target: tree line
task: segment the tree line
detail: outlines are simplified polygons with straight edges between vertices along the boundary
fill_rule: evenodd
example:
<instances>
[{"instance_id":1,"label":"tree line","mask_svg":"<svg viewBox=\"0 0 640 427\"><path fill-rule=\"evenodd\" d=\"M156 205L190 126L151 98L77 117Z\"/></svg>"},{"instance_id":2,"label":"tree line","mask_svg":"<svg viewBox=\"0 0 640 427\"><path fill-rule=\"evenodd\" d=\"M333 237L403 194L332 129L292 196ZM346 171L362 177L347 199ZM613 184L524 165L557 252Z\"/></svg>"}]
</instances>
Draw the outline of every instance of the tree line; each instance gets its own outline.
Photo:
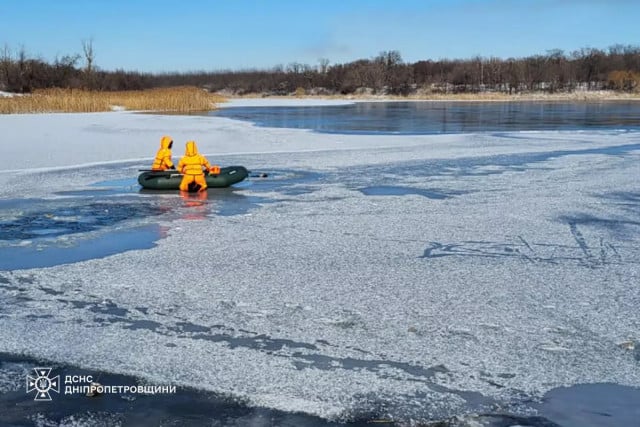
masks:
<instances>
[{"instance_id":1,"label":"tree line","mask_svg":"<svg viewBox=\"0 0 640 427\"><path fill-rule=\"evenodd\" d=\"M186 85L201 87L211 91L235 94L259 94L278 95L301 94L319 95L342 94L384 94L403 95L437 93L465 93L498 92L510 94L528 92L571 92L579 90L610 90L632 92L640 92L640 47L631 45L614 45L607 49L583 48L569 54L561 50L550 50L546 54L517 58L476 57L465 59L422 60L414 63L404 62L399 51L386 51L373 58L332 65L328 59L320 59L316 65L293 63L262 70L251 70L174 73L146 73L122 70L108 71L96 68L93 44L83 41L83 53L58 57L49 62L29 56L23 48L15 53L5 46L0 52L0 90L23 93L45 88L87 89L104 91L133 90Z\"/></svg>"}]
</instances>

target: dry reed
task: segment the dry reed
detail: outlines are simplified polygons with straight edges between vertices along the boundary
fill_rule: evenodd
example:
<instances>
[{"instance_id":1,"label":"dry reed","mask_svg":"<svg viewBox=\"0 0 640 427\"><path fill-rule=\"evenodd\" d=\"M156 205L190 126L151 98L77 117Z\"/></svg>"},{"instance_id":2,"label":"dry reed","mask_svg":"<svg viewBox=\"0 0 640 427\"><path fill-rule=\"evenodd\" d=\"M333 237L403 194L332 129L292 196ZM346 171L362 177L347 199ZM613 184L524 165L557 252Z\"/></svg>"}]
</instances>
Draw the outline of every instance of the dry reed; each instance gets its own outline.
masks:
<instances>
[{"instance_id":1,"label":"dry reed","mask_svg":"<svg viewBox=\"0 0 640 427\"><path fill-rule=\"evenodd\" d=\"M121 109L138 111L183 112L208 111L216 108L216 104L226 100L222 97L194 87L176 87L170 88L144 90L140 91L124 91L112 92L92 91L73 89L53 89L39 90L29 95L0 98L0 114L37 113L68 112L101 112Z\"/></svg>"}]
</instances>

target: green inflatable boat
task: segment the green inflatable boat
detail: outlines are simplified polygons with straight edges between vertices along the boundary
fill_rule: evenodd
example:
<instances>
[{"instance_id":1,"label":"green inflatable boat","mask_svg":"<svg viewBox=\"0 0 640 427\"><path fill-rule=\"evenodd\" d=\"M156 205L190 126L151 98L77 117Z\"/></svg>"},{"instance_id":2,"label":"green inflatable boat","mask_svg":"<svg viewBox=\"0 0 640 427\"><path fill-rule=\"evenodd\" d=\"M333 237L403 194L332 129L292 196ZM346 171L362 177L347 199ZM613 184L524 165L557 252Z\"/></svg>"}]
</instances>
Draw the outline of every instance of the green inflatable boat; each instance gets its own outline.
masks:
<instances>
[{"instance_id":1,"label":"green inflatable boat","mask_svg":"<svg viewBox=\"0 0 640 427\"><path fill-rule=\"evenodd\" d=\"M138 182L144 189L161 190L178 190L183 175L174 170L167 170L165 171L145 171L138 176ZM249 174L248 170L242 166L231 166L221 168L219 175L206 174L205 179L209 188L224 188L243 181Z\"/></svg>"}]
</instances>

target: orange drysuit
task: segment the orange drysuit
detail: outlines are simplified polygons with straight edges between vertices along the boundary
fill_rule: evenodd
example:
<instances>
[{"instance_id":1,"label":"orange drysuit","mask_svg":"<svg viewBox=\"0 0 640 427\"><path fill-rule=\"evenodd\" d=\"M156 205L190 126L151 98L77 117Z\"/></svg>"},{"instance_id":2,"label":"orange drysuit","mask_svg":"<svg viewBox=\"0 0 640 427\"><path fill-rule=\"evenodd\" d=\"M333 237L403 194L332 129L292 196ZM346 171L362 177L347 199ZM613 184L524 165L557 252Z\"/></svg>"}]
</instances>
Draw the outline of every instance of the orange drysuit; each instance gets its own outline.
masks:
<instances>
[{"instance_id":1,"label":"orange drysuit","mask_svg":"<svg viewBox=\"0 0 640 427\"><path fill-rule=\"evenodd\" d=\"M207 170L211 168L208 160L202 155L198 153L197 147L195 141L187 141L186 146L185 155L180 160L177 169L184 175L180 184L179 189L182 191L188 191L191 183L199 185L198 191L203 191L207 189L207 185L204 174L203 167Z\"/></svg>"},{"instance_id":2,"label":"orange drysuit","mask_svg":"<svg viewBox=\"0 0 640 427\"><path fill-rule=\"evenodd\" d=\"M160 143L160 148L157 153L152 166L152 170L156 170L160 171L168 169L172 169L174 167L173 163L171 159L171 149L173 142L172 138L169 136L162 136Z\"/></svg>"}]
</instances>

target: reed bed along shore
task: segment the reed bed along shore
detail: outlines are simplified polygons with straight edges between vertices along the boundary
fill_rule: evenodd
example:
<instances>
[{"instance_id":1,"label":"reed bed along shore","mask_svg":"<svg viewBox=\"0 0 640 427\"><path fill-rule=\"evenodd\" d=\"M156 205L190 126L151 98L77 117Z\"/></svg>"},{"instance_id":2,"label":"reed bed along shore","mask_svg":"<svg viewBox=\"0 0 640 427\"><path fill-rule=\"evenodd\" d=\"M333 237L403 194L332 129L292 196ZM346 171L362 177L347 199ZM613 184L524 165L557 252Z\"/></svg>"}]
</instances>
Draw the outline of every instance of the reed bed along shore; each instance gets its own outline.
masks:
<instances>
[{"instance_id":1,"label":"reed bed along shore","mask_svg":"<svg viewBox=\"0 0 640 427\"><path fill-rule=\"evenodd\" d=\"M194 87L176 87L170 88L153 89L136 91L120 91L114 92L81 90L77 89L56 89L38 90L32 94L7 97L0 97L0 114L41 113L74 112L101 112L117 110L172 112L182 113L200 111L209 111L215 109L217 104L225 101L222 96Z\"/></svg>"}]
</instances>

